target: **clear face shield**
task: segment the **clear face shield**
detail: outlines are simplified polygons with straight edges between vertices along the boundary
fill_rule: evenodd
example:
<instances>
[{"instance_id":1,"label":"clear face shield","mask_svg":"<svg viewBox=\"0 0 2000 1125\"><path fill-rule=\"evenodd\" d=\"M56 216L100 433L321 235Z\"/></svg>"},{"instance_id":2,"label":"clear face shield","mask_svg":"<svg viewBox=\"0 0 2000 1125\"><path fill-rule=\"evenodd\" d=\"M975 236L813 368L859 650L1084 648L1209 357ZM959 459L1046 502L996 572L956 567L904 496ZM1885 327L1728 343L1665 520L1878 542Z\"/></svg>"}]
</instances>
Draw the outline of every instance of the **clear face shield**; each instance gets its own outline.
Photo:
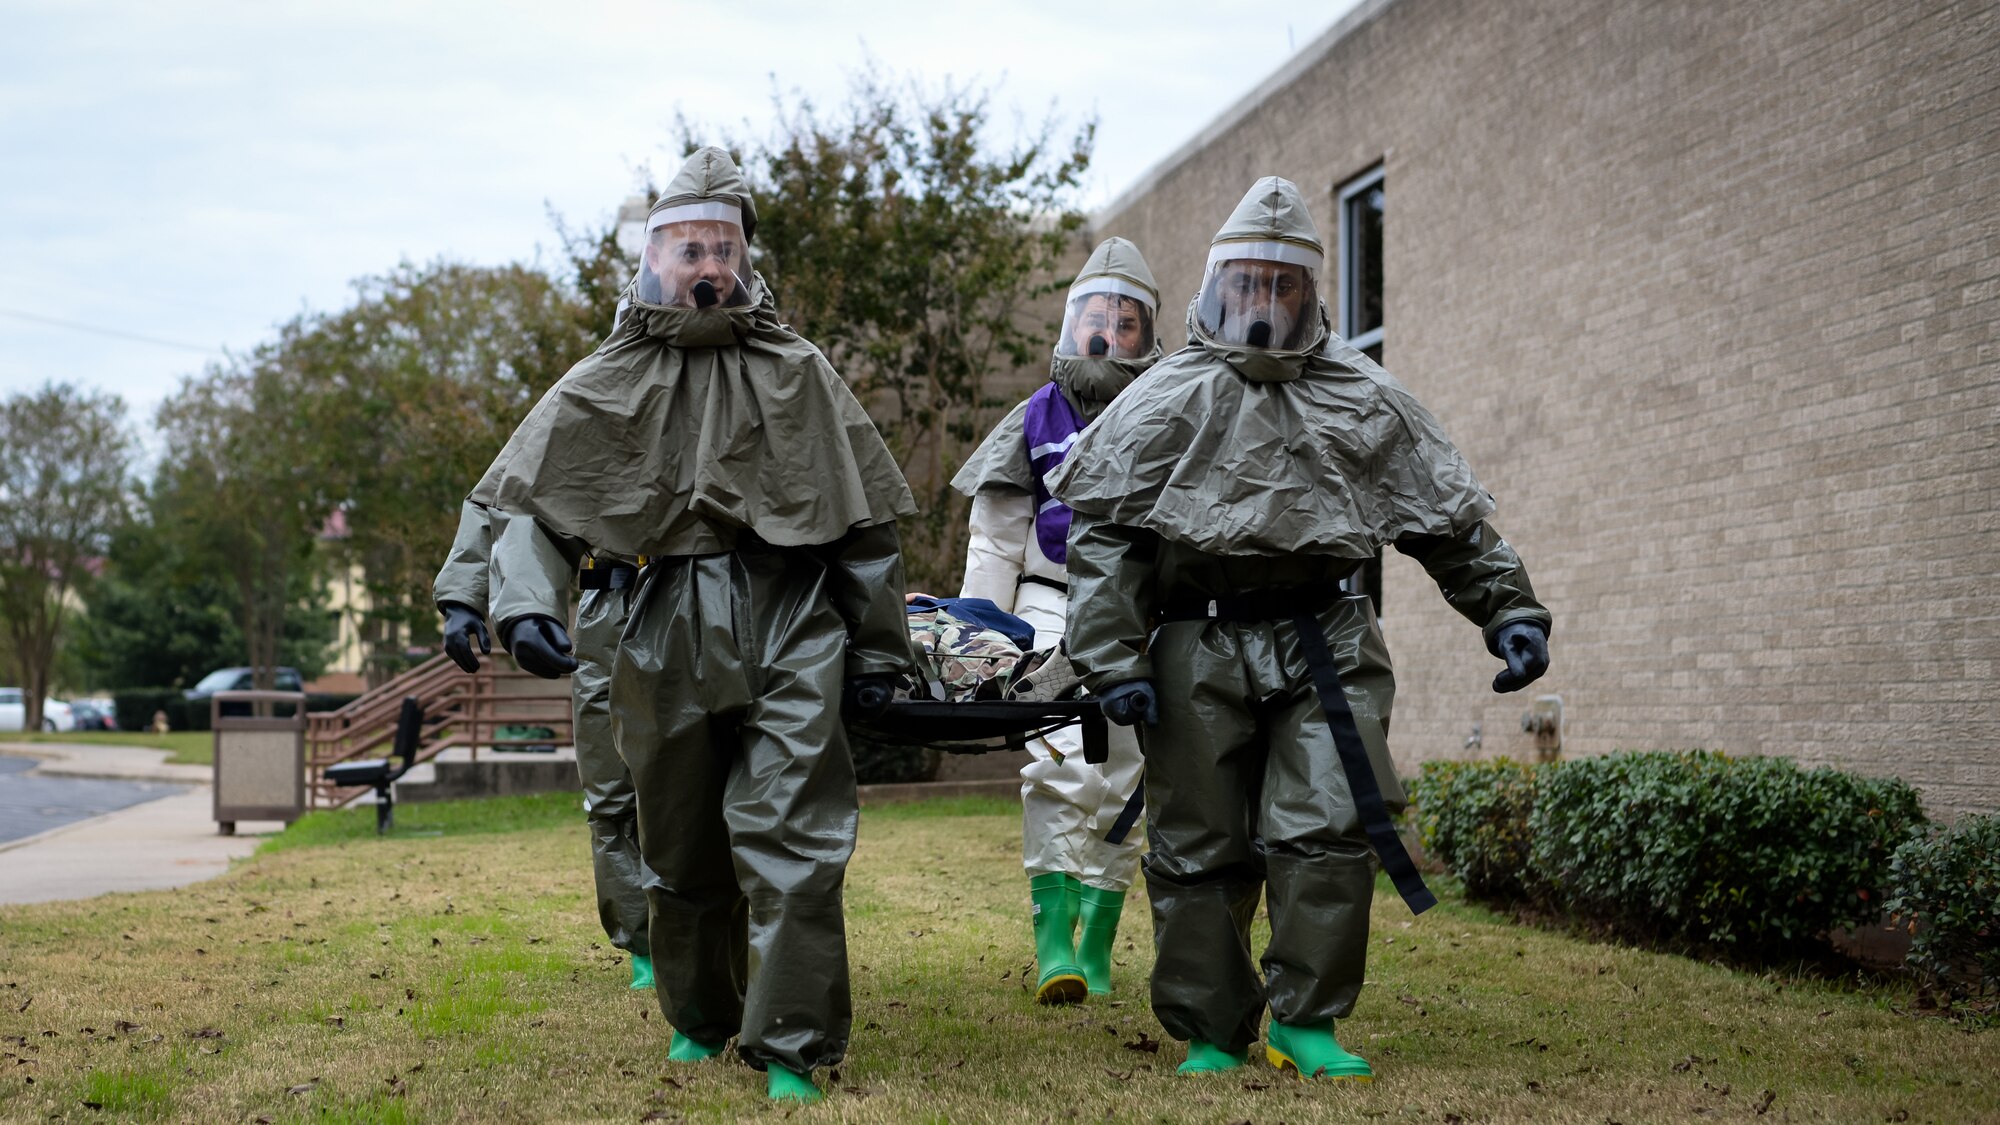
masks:
<instances>
[{"instance_id":1,"label":"clear face shield","mask_svg":"<svg viewBox=\"0 0 2000 1125\"><path fill-rule=\"evenodd\" d=\"M1071 289L1055 354L1066 356L1105 356L1118 359L1137 359L1153 352L1155 303L1142 288L1115 277L1093 277L1079 281Z\"/></svg>"},{"instance_id":2,"label":"clear face shield","mask_svg":"<svg viewBox=\"0 0 2000 1125\"><path fill-rule=\"evenodd\" d=\"M649 217L649 227L636 286L636 300L643 304L688 308L729 307L750 303L748 245L742 225L740 208L724 201L704 201L667 207Z\"/></svg>"},{"instance_id":3,"label":"clear face shield","mask_svg":"<svg viewBox=\"0 0 2000 1125\"><path fill-rule=\"evenodd\" d=\"M1277 351L1295 350L1309 337L1318 314L1317 274L1322 256L1308 247L1277 241L1222 243L1211 250L1197 310L1198 323L1211 338L1221 343Z\"/></svg>"}]
</instances>

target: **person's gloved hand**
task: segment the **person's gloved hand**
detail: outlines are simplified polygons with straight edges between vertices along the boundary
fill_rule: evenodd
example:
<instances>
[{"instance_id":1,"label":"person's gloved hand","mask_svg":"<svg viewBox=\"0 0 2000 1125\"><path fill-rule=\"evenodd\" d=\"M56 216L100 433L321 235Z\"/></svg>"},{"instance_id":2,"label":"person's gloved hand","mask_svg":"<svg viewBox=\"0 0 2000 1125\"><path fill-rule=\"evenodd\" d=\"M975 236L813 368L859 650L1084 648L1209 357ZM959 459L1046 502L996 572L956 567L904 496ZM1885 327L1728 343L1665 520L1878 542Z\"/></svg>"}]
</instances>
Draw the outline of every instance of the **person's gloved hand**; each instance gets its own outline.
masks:
<instances>
[{"instance_id":1,"label":"person's gloved hand","mask_svg":"<svg viewBox=\"0 0 2000 1125\"><path fill-rule=\"evenodd\" d=\"M1102 713L1109 722L1123 726L1132 726L1143 720L1147 725L1156 725L1159 719L1157 692L1149 679L1137 679L1116 684L1102 692L1099 697Z\"/></svg>"},{"instance_id":2,"label":"person's gloved hand","mask_svg":"<svg viewBox=\"0 0 2000 1125\"><path fill-rule=\"evenodd\" d=\"M1541 625L1529 620L1506 625L1496 634L1495 643L1498 653L1507 663L1507 668L1496 675L1492 687L1495 692L1502 693L1517 691L1538 679L1546 672L1549 662L1546 633Z\"/></svg>"},{"instance_id":3,"label":"person's gloved hand","mask_svg":"<svg viewBox=\"0 0 2000 1125\"><path fill-rule=\"evenodd\" d=\"M565 629L553 617L530 615L514 621L509 630L507 648L521 668L539 677L553 679L574 672L578 665L572 654L572 643Z\"/></svg>"},{"instance_id":4,"label":"person's gloved hand","mask_svg":"<svg viewBox=\"0 0 2000 1125\"><path fill-rule=\"evenodd\" d=\"M443 649L462 670L469 673L478 671L480 662L473 650L473 643L476 637L479 654L491 654L491 640L484 617L462 604L447 602L440 606L444 616L443 631Z\"/></svg>"},{"instance_id":5,"label":"person's gloved hand","mask_svg":"<svg viewBox=\"0 0 2000 1125\"><path fill-rule=\"evenodd\" d=\"M846 681L843 694L843 710L849 718L870 719L878 717L887 710L894 691L895 677L885 672L854 676Z\"/></svg>"}]
</instances>

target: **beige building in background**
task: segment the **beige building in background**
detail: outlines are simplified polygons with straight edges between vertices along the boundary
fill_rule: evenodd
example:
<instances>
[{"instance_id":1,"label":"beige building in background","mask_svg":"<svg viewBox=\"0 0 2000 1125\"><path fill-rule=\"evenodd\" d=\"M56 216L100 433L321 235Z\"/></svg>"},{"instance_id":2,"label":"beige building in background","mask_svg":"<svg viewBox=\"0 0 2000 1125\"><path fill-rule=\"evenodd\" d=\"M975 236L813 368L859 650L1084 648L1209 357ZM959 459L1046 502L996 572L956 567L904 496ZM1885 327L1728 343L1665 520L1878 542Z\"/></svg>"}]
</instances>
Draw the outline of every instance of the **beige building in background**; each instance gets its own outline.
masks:
<instances>
[{"instance_id":1,"label":"beige building in background","mask_svg":"<svg viewBox=\"0 0 2000 1125\"><path fill-rule=\"evenodd\" d=\"M1500 504L1494 522L1521 551L1555 619L1550 676L1520 696L1489 692L1496 663L1413 562L1389 553L1383 611L1400 681L1392 743L1404 769L1431 758L1534 753L1520 719L1537 693L1561 695L1568 757L1621 749L1708 747L1910 779L1937 816L2000 807L2000 35L1994 3L1805 0L1786 4L1561 0L1533 4L1368 0L1098 216L1093 236L1126 235L1142 247L1173 307L1194 293L1210 236L1255 176L1281 174L1306 188L1330 252L1327 271L1350 336L1373 341L1368 283L1371 209L1379 203L1382 361L1437 413ZM1165 318L1169 345L1183 339L1178 310Z\"/></svg>"}]
</instances>

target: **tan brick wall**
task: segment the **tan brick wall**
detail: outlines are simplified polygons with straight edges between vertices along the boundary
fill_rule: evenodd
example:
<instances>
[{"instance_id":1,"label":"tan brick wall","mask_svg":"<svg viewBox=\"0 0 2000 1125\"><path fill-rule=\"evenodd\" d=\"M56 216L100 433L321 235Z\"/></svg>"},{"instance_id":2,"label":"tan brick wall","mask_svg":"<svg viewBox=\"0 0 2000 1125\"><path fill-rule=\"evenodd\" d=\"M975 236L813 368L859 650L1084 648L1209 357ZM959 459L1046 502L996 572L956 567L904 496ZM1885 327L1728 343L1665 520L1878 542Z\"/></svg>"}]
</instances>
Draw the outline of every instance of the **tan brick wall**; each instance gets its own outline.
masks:
<instances>
[{"instance_id":1,"label":"tan brick wall","mask_svg":"<svg viewBox=\"0 0 2000 1125\"><path fill-rule=\"evenodd\" d=\"M1098 234L1133 237L1176 306L1193 292L1209 236L1254 177L1279 173L1302 184L1331 247L1336 185L1380 161L1387 167L1387 365L1439 415L1501 505L1495 522L1520 549L1556 619L1553 672L1535 689L1564 696L1569 754L1703 746L1900 775L1921 786L1935 814L2000 806L2000 277L2000 44L1994 4L1922 2L1666 3L1620 0L1493 4L1374 0L1334 33L1316 61L1100 217ZM1400 683L1393 741L1401 765L1456 755L1477 723L1487 752L1532 756L1518 724L1529 698L1489 693L1495 663L1413 562L1390 555L1385 616Z\"/></svg>"}]
</instances>

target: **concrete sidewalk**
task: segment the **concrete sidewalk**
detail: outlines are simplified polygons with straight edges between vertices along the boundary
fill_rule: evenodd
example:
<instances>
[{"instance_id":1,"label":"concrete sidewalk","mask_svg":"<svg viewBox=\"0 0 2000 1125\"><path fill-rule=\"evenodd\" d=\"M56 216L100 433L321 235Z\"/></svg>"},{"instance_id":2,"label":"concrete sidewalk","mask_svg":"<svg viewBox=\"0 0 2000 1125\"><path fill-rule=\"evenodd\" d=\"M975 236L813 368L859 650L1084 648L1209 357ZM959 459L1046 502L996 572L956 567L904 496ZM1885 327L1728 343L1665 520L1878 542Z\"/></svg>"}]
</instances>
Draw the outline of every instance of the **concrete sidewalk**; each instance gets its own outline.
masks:
<instances>
[{"instance_id":1,"label":"concrete sidewalk","mask_svg":"<svg viewBox=\"0 0 2000 1125\"><path fill-rule=\"evenodd\" d=\"M171 752L152 748L70 743L0 743L0 755L40 759L41 763L34 772L43 777L64 776L127 780L157 781L204 785L212 783L213 766L168 763Z\"/></svg>"},{"instance_id":2,"label":"concrete sidewalk","mask_svg":"<svg viewBox=\"0 0 2000 1125\"><path fill-rule=\"evenodd\" d=\"M250 855L260 842L253 830L276 832L282 824L239 824L237 836L220 836L212 816L211 767L166 764L166 750L74 744L0 744L0 754L42 759L34 773L41 777L105 778L175 782L196 787L0 845L0 905L89 898L106 893L174 888L224 874L234 860Z\"/></svg>"}]
</instances>

